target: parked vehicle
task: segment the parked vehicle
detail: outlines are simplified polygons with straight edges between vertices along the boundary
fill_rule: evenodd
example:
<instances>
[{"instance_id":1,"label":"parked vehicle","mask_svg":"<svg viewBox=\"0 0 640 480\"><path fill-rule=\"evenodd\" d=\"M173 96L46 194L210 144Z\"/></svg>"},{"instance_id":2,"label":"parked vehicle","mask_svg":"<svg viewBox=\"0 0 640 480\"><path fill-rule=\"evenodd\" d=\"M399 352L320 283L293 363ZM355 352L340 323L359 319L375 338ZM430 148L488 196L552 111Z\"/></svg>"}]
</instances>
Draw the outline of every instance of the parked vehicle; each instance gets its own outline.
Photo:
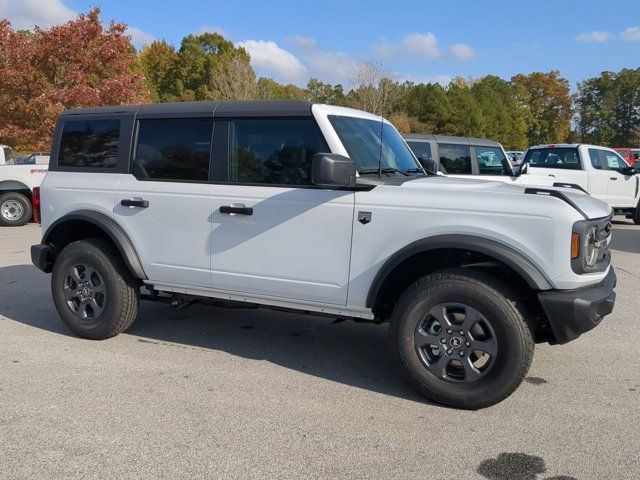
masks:
<instances>
[{"instance_id":1,"label":"parked vehicle","mask_svg":"<svg viewBox=\"0 0 640 480\"><path fill-rule=\"evenodd\" d=\"M633 166L635 162L639 159L640 155L639 154L638 149L633 149L625 147L617 147L613 149L624 159L628 166Z\"/></svg>"},{"instance_id":2,"label":"parked vehicle","mask_svg":"<svg viewBox=\"0 0 640 480\"><path fill-rule=\"evenodd\" d=\"M540 145L529 148L525 155L524 162L528 164L528 171L531 176L547 176L561 182L573 183L585 189L590 195L607 203L619 214L624 214L629 218L633 219L636 224L640 224L640 177L636 174L640 173L640 163L636 162L633 167L628 166L622 157L613 149L594 145L572 144L559 144L557 145Z\"/></svg>"},{"instance_id":3,"label":"parked vehicle","mask_svg":"<svg viewBox=\"0 0 640 480\"><path fill-rule=\"evenodd\" d=\"M39 186L43 179L48 167L47 165L40 165L16 164L13 150L5 145L0 145L0 226L22 226L31 220L33 210L32 206L33 198L32 192L35 187Z\"/></svg>"},{"instance_id":4,"label":"parked vehicle","mask_svg":"<svg viewBox=\"0 0 640 480\"><path fill-rule=\"evenodd\" d=\"M582 193L426 174L393 126L379 117L357 110L298 101L225 101L109 107L68 111L59 116L54 136L50 171L41 186L43 239L31 249L33 264L50 273L54 304L65 325L79 336L103 340L127 329L137 317L140 298L167 301L180 308L196 301L232 306L267 308L379 323L389 321L392 352L407 380L428 399L455 407L479 409L503 400L519 386L531 363L535 342L565 343L596 326L613 309L615 278L609 252L611 210L603 203Z\"/></svg>"},{"instance_id":5,"label":"parked vehicle","mask_svg":"<svg viewBox=\"0 0 640 480\"><path fill-rule=\"evenodd\" d=\"M526 171L511 163L501 144L492 140L476 138L426 134L407 134L403 137L416 156L422 161L434 161L437 166L437 170L449 176L500 181L511 184L550 186L581 189L574 185L567 182L562 183L550 178L532 177L525 175Z\"/></svg>"},{"instance_id":6,"label":"parked vehicle","mask_svg":"<svg viewBox=\"0 0 640 480\"><path fill-rule=\"evenodd\" d=\"M508 151L506 152L511 158L512 164L516 166L521 164L520 163L522 162L523 156L525 152L523 151Z\"/></svg>"}]
</instances>

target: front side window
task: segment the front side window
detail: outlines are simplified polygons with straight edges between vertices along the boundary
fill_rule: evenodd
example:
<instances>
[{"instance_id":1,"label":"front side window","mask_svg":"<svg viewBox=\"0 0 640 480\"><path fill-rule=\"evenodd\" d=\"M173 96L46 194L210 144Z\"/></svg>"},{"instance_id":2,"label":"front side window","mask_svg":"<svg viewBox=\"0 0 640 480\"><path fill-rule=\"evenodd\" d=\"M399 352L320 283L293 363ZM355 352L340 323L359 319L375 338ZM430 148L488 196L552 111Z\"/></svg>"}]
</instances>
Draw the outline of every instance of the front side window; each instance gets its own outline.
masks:
<instances>
[{"instance_id":1,"label":"front side window","mask_svg":"<svg viewBox=\"0 0 640 480\"><path fill-rule=\"evenodd\" d=\"M412 153L396 130L390 125L381 121L351 117L330 115L329 119L333 127L350 157L356 164L359 173L374 173L382 170L406 172L423 172Z\"/></svg>"},{"instance_id":2,"label":"front side window","mask_svg":"<svg viewBox=\"0 0 640 480\"><path fill-rule=\"evenodd\" d=\"M133 172L137 179L148 179L186 181L208 181L211 150L213 120L209 118L183 119L176 119L147 119L139 121Z\"/></svg>"},{"instance_id":3,"label":"front side window","mask_svg":"<svg viewBox=\"0 0 640 480\"><path fill-rule=\"evenodd\" d=\"M120 120L114 119L103 119L99 120L76 120L64 122L58 157L58 165L64 167L86 167L112 169L117 165L120 130Z\"/></svg>"},{"instance_id":4,"label":"front side window","mask_svg":"<svg viewBox=\"0 0 640 480\"><path fill-rule=\"evenodd\" d=\"M3 147L4 153L5 163L10 164L14 164L15 162L15 157L12 148L8 147Z\"/></svg>"},{"instance_id":5,"label":"front side window","mask_svg":"<svg viewBox=\"0 0 640 480\"><path fill-rule=\"evenodd\" d=\"M603 169L599 153L600 152L596 149L590 149L592 148L588 149L591 164L594 168L599 170Z\"/></svg>"},{"instance_id":6,"label":"front side window","mask_svg":"<svg viewBox=\"0 0 640 480\"><path fill-rule=\"evenodd\" d=\"M432 155L431 146L429 142L409 141L407 143L413 152L416 157L426 159L432 159Z\"/></svg>"},{"instance_id":7,"label":"front side window","mask_svg":"<svg viewBox=\"0 0 640 480\"><path fill-rule=\"evenodd\" d=\"M497 147L493 147L475 146L478 165L479 174L484 175L505 175L510 176L513 174L508 160L501 149Z\"/></svg>"},{"instance_id":8,"label":"front side window","mask_svg":"<svg viewBox=\"0 0 640 480\"><path fill-rule=\"evenodd\" d=\"M581 166L577 148L553 148L541 148L528 150L525 156L524 162L529 163L531 167L557 169L580 170Z\"/></svg>"},{"instance_id":9,"label":"front side window","mask_svg":"<svg viewBox=\"0 0 640 480\"><path fill-rule=\"evenodd\" d=\"M472 175L471 156L470 147L466 145L439 144L438 147L441 171L446 174L461 174Z\"/></svg>"},{"instance_id":10,"label":"front side window","mask_svg":"<svg viewBox=\"0 0 640 480\"><path fill-rule=\"evenodd\" d=\"M230 149L229 180L232 182L258 184L311 185L311 168L313 156L317 153L329 151L321 133L312 119L257 119L255 120L244 120L230 121Z\"/></svg>"},{"instance_id":11,"label":"front side window","mask_svg":"<svg viewBox=\"0 0 640 480\"><path fill-rule=\"evenodd\" d=\"M627 165L625 161L620 157L616 154L612 152L603 150L602 152L608 169L613 170L620 172L626 169Z\"/></svg>"}]
</instances>

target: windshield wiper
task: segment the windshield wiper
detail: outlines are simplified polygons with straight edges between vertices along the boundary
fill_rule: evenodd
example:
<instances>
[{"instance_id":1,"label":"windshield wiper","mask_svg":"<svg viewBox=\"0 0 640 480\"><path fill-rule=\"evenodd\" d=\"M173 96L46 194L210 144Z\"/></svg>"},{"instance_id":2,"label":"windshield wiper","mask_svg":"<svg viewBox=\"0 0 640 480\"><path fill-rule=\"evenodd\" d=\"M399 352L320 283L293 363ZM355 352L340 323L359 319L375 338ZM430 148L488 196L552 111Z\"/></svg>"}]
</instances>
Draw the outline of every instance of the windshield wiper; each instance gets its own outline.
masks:
<instances>
[{"instance_id":1,"label":"windshield wiper","mask_svg":"<svg viewBox=\"0 0 640 480\"><path fill-rule=\"evenodd\" d=\"M362 175L362 174L381 173L387 173L385 174L394 173L399 173L406 176L409 176L410 174L402 171L398 169L389 167L387 167L380 169L376 168L364 169L359 171L358 173Z\"/></svg>"},{"instance_id":2,"label":"windshield wiper","mask_svg":"<svg viewBox=\"0 0 640 480\"><path fill-rule=\"evenodd\" d=\"M421 173L428 172L426 173L432 175L436 175L435 173L431 171L426 169L416 168L412 168L405 171L409 174L417 173Z\"/></svg>"}]
</instances>

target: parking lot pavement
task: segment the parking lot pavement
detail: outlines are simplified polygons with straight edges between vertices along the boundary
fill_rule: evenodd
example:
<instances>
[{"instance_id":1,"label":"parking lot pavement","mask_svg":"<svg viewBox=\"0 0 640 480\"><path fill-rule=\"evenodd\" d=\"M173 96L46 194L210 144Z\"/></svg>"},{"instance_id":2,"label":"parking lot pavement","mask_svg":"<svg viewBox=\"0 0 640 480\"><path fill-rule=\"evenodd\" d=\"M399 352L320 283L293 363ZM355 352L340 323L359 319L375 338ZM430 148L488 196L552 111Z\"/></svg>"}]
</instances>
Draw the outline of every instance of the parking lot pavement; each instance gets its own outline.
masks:
<instances>
[{"instance_id":1,"label":"parking lot pavement","mask_svg":"<svg viewBox=\"0 0 640 480\"><path fill-rule=\"evenodd\" d=\"M622 219L614 225L613 261L618 271L618 298L615 310L597 329L562 347L539 345L528 378L514 395L496 406L476 412L457 411L426 403L406 386L391 365L386 346L387 327L348 322L333 324L327 319L257 310L227 310L196 305L180 312L158 304L143 303L140 318L128 332L102 343L76 338L64 329L54 310L48 289L49 276L37 271L29 262L29 246L40 239L37 225L0 230L0 479L109 478L351 478L482 479L501 480L639 478L640 424L640 228Z\"/></svg>"}]
</instances>

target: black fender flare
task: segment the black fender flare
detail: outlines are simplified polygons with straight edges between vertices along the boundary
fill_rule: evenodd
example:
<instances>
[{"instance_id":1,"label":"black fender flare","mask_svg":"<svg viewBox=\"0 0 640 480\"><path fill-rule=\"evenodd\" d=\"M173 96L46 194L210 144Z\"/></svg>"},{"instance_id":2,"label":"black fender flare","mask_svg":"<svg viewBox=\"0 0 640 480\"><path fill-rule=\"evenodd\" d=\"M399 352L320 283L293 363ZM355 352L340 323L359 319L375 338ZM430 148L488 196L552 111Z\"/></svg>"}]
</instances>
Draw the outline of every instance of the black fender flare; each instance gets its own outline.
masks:
<instances>
[{"instance_id":1,"label":"black fender flare","mask_svg":"<svg viewBox=\"0 0 640 480\"><path fill-rule=\"evenodd\" d=\"M79 210L67 214L61 217L49 226L43 236L42 244L49 245L53 233L56 229L65 223L71 221L84 221L92 224L104 231L107 235L117 247L123 259L135 278L142 279L147 278L137 253L131 241L120 225L119 225L112 219L100 212L89 210Z\"/></svg>"},{"instance_id":2,"label":"black fender flare","mask_svg":"<svg viewBox=\"0 0 640 480\"><path fill-rule=\"evenodd\" d=\"M401 263L413 255L439 249L464 249L484 254L494 258L515 270L527 283L535 291L549 290L553 287L539 268L521 254L512 248L497 241L477 236L462 234L445 234L422 239L414 242L404 247L389 257L378 271L369 289L366 301L366 307L373 308L381 288L389 274Z\"/></svg>"}]
</instances>

